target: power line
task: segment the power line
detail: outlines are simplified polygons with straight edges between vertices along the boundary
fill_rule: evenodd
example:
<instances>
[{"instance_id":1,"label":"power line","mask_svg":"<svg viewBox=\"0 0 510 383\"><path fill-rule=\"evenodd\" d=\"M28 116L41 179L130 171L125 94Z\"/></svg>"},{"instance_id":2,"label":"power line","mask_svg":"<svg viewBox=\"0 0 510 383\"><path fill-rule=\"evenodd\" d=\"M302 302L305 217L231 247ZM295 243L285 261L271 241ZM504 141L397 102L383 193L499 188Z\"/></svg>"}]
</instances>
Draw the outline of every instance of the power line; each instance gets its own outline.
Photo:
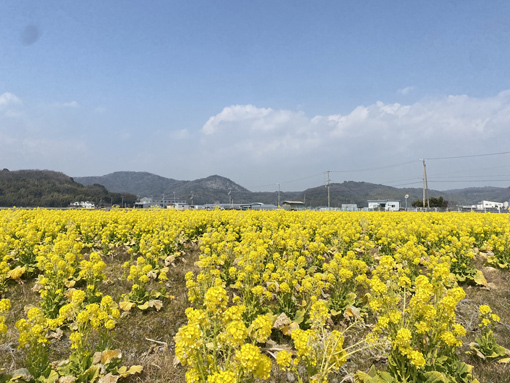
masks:
<instances>
[{"instance_id":1,"label":"power line","mask_svg":"<svg viewBox=\"0 0 510 383\"><path fill-rule=\"evenodd\" d=\"M344 170L330 171L333 173L347 173L358 172L369 171L387 169L391 168L398 167L419 162L418 160L412 160L414 161L410 161L403 163L397 164L381 167L370 168L358 169L348 170Z\"/></svg>"},{"instance_id":2,"label":"power line","mask_svg":"<svg viewBox=\"0 0 510 383\"><path fill-rule=\"evenodd\" d=\"M472 180L468 182L510 182L510 179L500 179L496 180L492 179L486 179L482 180ZM464 180L454 180L448 181L444 180L430 181L430 180L427 182L440 183L450 183L450 182L454 183L467 182Z\"/></svg>"},{"instance_id":3,"label":"power line","mask_svg":"<svg viewBox=\"0 0 510 383\"><path fill-rule=\"evenodd\" d=\"M438 175L434 175L435 178L478 178L481 176L479 175L471 175L453 176L449 176L443 175L445 176ZM508 177L508 174L502 175L491 175L487 174L482 176L497 177Z\"/></svg>"},{"instance_id":4,"label":"power line","mask_svg":"<svg viewBox=\"0 0 510 383\"><path fill-rule=\"evenodd\" d=\"M422 183L421 179L420 181L413 182L411 183L407 183L403 184L393 185L393 187L404 186L419 184L423 184Z\"/></svg>"},{"instance_id":5,"label":"power line","mask_svg":"<svg viewBox=\"0 0 510 383\"><path fill-rule=\"evenodd\" d=\"M462 173L472 173L478 171L492 170L496 169L509 168L510 166L508 165L504 165L500 166L497 166L481 168L476 168L463 170L446 172L442 173L438 173L437 175L448 175Z\"/></svg>"},{"instance_id":6,"label":"power line","mask_svg":"<svg viewBox=\"0 0 510 383\"><path fill-rule=\"evenodd\" d=\"M395 168L424 161L422 160L413 160L401 163L391 165L368 168L364 168L347 170L334 170L326 172L316 173L312 175L290 180L282 181L278 183L282 184L287 184L301 181L332 173L353 173L373 171ZM460 156L438 157L424 158L427 160L442 160L455 159L470 158L492 156L505 155L510 154L510 150L505 152L501 152L469 155ZM469 172L480 170L484 170L502 168L506 168L509 166L499 166L497 167L483 168L464 170L454 172L440 173L436 176ZM247 187L250 190L254 190L267 187L274 186L275 183ZM476 181L468 181L471 182L487 182L508 181L506 180L480 180ZM413 185L420 182L414 182L395 185L392 185L396 187L398 186ZM428 181L433 183L444 182L467 182L465 181L439 181ZM404 179L387 182L383 184L390 184L394 182L404 181L408 179ZM492 175L489 177L501 177L498 175ZM464 177L476 177L478 176L462 176ZM326 179L323 183L326 184ZM410 181L413 178L409 178Z\"/></svg>"},{"instance_id":7,"label":"power line","mask_svg":"<svg viewBox=\"0 0 510 383\"><path fill-rule=\"evenodd\" d=\"M510 154L510 151L506 151L508 152L502 152L485 154L471 155L458 156L444 157L426 158L426 160L438 160L453 159L466 158L477 157L492 156L501 155Z\"/></svg>"},{"instance_id":8,"label":"power line","mask_svg":"<svg viewBox=\"0 0 510 383\"><path fill-rule=\"evenodd\" d=\"M412 177L410 178L406 178L400 179L384 182L380 183L387 185L400 182L409 181L419 180L421 178L417 177Z\"/></svg>"}]
</instances>

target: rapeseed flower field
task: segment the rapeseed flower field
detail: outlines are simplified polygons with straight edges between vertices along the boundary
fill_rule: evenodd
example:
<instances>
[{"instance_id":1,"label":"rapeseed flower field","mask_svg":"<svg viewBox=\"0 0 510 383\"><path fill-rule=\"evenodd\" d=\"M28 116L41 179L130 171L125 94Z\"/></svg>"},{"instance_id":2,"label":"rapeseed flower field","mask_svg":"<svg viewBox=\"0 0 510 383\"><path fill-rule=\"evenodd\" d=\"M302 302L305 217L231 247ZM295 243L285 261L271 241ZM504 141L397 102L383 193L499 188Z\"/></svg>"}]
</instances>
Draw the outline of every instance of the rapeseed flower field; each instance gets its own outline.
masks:
<instances>
[{"instance_id":1,"label":"rapeseed flower field","mask_svg":"<svg viewBox=\"0 0 510 383\"><path fill-rule=\"evenodd\" d=\"M510 381L510 330L510 288L507 281L510 265L510 220L508 214L375 212L199 211L143 210L79 211L9 209L0 211L0 382L157 382L341 382L469 382Z\"/></svg>"}]
</instances>

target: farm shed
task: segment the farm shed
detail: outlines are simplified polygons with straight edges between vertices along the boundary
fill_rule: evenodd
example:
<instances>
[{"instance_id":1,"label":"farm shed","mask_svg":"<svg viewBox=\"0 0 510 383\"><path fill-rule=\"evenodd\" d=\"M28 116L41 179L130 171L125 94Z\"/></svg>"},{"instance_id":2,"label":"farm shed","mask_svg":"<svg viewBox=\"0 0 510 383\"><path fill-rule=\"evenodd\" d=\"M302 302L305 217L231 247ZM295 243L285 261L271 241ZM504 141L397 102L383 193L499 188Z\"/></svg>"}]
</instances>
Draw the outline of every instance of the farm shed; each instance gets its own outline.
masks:
<instances>
[{"instance_id":1,"label":"farm shed","mask_svg":"<svg viewBox=\"0 0 510 383\"><path fill-rule=\"evenodd\" d=\"M368 203L368 210L392 211L399 211L400 209L400 201L390 200L369 200Z\"/></svg>"}]
</instances>

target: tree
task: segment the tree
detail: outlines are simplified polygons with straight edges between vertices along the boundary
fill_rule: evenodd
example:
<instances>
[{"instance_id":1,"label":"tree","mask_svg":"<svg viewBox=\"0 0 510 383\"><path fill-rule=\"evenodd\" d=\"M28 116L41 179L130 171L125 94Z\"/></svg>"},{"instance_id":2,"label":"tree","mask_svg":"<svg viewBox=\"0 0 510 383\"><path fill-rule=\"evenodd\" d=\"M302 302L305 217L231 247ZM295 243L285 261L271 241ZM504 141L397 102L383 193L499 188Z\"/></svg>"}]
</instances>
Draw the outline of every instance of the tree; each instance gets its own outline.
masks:
<instances>
[{"instance_id":1,"label":"tree","mask_svg":"<svg viewBox=\"0 0 510 383\"><path fill-rule=\"evenodd\" d=\"M425 200L425 207L431 206L429 207L433 208L447 208L448 206L448 201L446 200L441 196L439 197L432 197L428 199L430 200ZM416 200L412 202L412 206L415 207L423 207L423 201L421 200Z\"/></svg>"}]
</instances>

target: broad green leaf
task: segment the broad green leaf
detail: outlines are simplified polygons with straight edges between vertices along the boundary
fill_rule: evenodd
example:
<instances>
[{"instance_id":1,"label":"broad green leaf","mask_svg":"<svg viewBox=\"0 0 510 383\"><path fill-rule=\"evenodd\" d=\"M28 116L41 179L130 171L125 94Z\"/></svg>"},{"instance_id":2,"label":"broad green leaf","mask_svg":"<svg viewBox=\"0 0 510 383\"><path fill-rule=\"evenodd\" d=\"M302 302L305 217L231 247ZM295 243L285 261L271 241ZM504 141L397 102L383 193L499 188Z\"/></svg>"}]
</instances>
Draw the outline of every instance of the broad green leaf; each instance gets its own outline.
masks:
<instances>
[{"instance_id":1,"label":"broad green leaf","mask_svg":"<svg viewBox=\"0 0 510 383\"><path fill-rule=\"evenodd\" d=\"M84 373L77 376L77 381L83 383L93 383L98 378L100 369L99 367L94 365L95 366L92 366L84 372Z\"/></svg>"},{"instance_id":2,"label":"broad green leaf","mask_svg":"<svg viewBox=\"0 0 510 383\"><path fill-rule=\"evenodd\" d=\"M448 381L445 376L441 373L437 371L431 371L423 374L424 379L425 377L424 383L448 383Z\"/></svg>"},{"instance_id":3,"label":"broad green leaf","mask_svg":"<svg viewBox=\"0 0 510 383\"><path fill-rule=\"evenodd\" d=\"M58 373L54 370L51 370L48 375L48 377L40 376L37 380L38 382L45 383L54 383L59 377Z\"/></svg>"},{"instance_id":4,"label":"broad green leaf","mask_svg":"<svg viewBox=\"0 0 510 383\"><path fill-rule=\"evenodd\" d=\"M298 324L302 323L304 319L306 312L305 310L298 310L294 318L294 322L296 322Z\"/></svg>"}]
</instances>

